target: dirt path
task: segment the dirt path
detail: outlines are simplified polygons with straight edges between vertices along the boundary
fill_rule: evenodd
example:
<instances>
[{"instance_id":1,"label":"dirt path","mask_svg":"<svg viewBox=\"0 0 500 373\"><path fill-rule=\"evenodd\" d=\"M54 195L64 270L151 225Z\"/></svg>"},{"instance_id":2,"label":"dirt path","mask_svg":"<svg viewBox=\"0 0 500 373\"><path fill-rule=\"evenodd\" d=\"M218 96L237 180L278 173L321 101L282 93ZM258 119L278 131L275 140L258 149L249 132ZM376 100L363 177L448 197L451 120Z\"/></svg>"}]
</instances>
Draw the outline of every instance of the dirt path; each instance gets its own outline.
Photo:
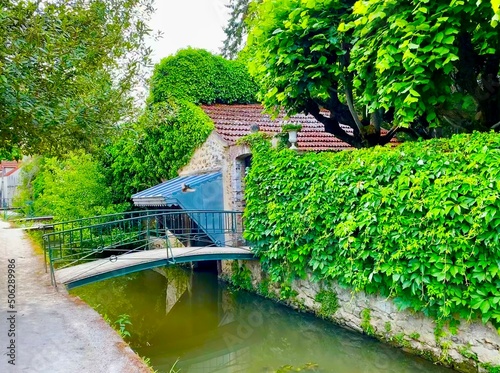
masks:
<instances>
[{"instance_id":1,"label":"dirt path","mask_svg":"<svg viewBox=\"0 0 500 373\"><path fill-rule=\"evenodd\" d=\"M10 229L8 224L0 220L0 372L87 373L113 372L120 373L132 373L149 371L131 349L126 345L115 331L101 318L99 314L77 298L70 297L62 288L57 292L50 284L49 276L45 273L42 258L34 253L33 249L24 232L19 229ZM15 259L15 313L8 307L8 259ZM8 363L12 360L11 352L15 352L15 366ZM9 332L15 328L15 337L9 337ZM11 339L15 340L11 349Z\"/></svg>"}]
</instances>

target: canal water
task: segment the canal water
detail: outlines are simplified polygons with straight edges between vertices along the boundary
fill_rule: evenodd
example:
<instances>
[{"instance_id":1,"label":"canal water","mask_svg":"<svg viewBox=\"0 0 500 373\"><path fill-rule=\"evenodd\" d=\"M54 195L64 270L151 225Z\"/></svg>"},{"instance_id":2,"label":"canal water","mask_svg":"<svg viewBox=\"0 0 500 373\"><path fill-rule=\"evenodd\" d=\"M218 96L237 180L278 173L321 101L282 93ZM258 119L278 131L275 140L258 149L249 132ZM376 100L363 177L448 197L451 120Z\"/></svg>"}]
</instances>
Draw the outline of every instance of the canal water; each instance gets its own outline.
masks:
<instances>
[{"instance_id":1,"label":"canal water","mask_svg":"<svg viewBox=\"0 0 500 373\"><path fill-rule=\"evenodd\" d=\"M292 372L371 373L442 373L451 371L354 332L348 331L308 314L295 311L269 300L243 291L235 291L219 281L215 273L184 270L180 268L169 267L155 269L107 280L77 288L71 291L113 322L121 320L130 336L126 338L130 345L140 356L149 358L154 369L161 373L170 371L173 366L182 373L222 373L245 372L251 373Z\"/></svg>"}]
</instances>

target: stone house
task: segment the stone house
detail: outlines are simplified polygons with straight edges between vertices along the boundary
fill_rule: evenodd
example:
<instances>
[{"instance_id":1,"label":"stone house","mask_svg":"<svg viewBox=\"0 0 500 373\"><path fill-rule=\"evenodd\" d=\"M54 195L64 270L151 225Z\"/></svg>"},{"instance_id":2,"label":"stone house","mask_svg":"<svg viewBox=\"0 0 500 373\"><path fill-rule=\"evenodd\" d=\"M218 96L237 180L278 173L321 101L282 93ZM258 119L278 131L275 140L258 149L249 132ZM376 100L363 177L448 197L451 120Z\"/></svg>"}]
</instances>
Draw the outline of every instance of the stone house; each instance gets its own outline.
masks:
<instances>
[{"instance_id":1,"label":"stone house","mask_svg":"<svg viewBox=\"0 0 500 373\"><path fill-rule=\"evenodd\" d=\"M251 126L258 126L259 130L273 135L282 132L281 128L285 120L284 115L279 116L274 120L268 115L262 113L263 109L261 105L256 104L244 105L216 105L200 106L212 120L215 128L201 147L195 151L189 163L178 171L179 177L133 195L132 200L136 206L151 208L174 207L190 210L220 210L243 211L244 207L244 178L246 171L251 164L251 151L247 146L237 144L237 140L246 135L251 134ZM350 145L325 132L322 124L316 121L314 117L301 114L296 114L285 121L302 124L302 128L298 135L297 148L302 151L337 151L351 149ZM346 126L346 131L353 131Z\"/></svg>"}]
</instances>

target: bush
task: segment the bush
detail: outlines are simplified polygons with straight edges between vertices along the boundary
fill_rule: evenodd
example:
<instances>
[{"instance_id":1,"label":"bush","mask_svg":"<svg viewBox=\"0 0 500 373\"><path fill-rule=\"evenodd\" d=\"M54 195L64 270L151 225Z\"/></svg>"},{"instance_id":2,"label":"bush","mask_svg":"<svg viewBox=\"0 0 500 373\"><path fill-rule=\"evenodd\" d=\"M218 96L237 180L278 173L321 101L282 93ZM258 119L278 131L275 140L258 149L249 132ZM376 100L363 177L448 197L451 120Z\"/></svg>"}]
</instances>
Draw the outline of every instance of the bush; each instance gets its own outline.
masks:
<instances>
[{"instance_id":1,"label":"bush","mask_svg":"<svg viewBox=\"0 0 500 373\"><path fill-rule=\"evenodd\" d=\"M107 149L107 156L104 162L108 167L108 179L113 191L113 201L118 202L129 201L132 194L157 184L163 180L177 177L178 170L189 162L196 148L203 144L214 127L209 117L204 113L202 109L189 102L168 100L169 102L159 103L151 106L130 129Z\"/></svg>"},{"instance_id":2,"label":"bush","mask_svg":"<svg viewBox=\"0 0 500 373\"><path fill-rule=\"evenodd\" d=\"M471 135L458 135L450 139L404 144L395 149L387 147L335 153L301 154L288 150L275 150L266 142L254 142L254 158L246 182L246 237L269 268L272 281L282 281L311 272L317 278L333 279L356 290L392 296L401 308L410 308L432 316L470 318L481 316L484 323L491 319L498 327L500 320L500 169L500 134L475 133Z\"/></svg>"},{"instance_id":3,"label":"bush","mask_svg":"<svg viewBox=\"0 0 500 373\"><path fill-rule=\"evenodd\" d=\"M150 101L154 103L163 102L171 98L182 99L197 104L212 104L216 103L229 104L239 103L243 104L255 102L257 87L247 71L245 65L237 61L225 59L201 49L188 48L180 51L175 55L164 58L155 67L152 79Z\"/></svg>"},{"instance_id":4,"label":"bush","mask_svg":"<svg viewBox=\"0 0 500 373\"><path fill-rule=\"evenodd\" d=\"M110 188L105 186L103 170L99 163L88 154L82 152L70 153L63 159L35 157L29 164L23 165L22 182L14 204L21 208L25 215L53 215L56 221L71 220L86 217L117 212L122 210L124 206L112 205Z\"/></svg>"}]
</instances>

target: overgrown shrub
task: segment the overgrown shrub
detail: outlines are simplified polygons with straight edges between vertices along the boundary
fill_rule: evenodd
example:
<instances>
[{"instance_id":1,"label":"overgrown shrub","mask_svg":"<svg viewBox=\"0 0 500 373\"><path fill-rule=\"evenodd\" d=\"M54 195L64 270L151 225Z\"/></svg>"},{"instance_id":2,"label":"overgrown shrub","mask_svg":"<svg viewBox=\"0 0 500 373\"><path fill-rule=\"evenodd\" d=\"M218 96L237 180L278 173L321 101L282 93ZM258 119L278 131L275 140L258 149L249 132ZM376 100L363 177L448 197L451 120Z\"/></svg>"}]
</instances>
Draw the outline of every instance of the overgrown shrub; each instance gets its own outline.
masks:
<instances>
[{"instance_id":1,"label":"overgrown shrub","mask_svg":"<svg viewBox=\"0 0 500 373\"><path fill-rule=\"evenodd\" d=\"M155 67L151 81L150 100L153 103L163 102L171 98L182 99L197 104L212 104L216 103L231 104L238 103L242 104L255 102L257 87L247 71L246 66L239 61L227 60L220 56L214 55L205 50L189 48L181 50L174 55L164 58Z\"/></svg>"},{"instance_id":2,"label":"overgrown shrub","mask_svg":"<svg viewBox=\"0 0 500 373\"><path fill-rule=\"evenodd\" d=\"M183 166L188 163L196 148L202 144L213 129L213 124L208 116L197 106L189 102L178 100L169 100L168 102L158 103L148 108L135 124L107 149L107 157L103 160L108 169L107 179L112 188L114 203L128 201L133 193L158 184L163 180L177 177L177 171Z\"/></svg>"},{"instance_id":3,"label":"overgrown shrub","mask_svg":"<svg viewBox=\"0 0 500 373\"><path fill-rule=\"evenodd\" d=\"M29 163L23 166L21 186L14 202L27 215L53 215L55 220L61 221L117 212L122 210L123 206L112 204L110 188L105 186L103 171L102 167L91 155L80 152L73 152L62 158L46 158L36 157Z\"/></svg>"},{"instance_id":4,"label":"overgrown shrub","mask_svg":"<svg viewBox=\"0 0 500 373\"><path fill-rule=\"evenodd\" d=\"M284 281L311 272L315 278L333 279L354 289L393 297L401 308L409 308L436 317L482 318L483 322L492 321L499 327L500 321L500 134L475 133L446 139L404 144L394 149L388 147L335 153L313 153L299 154L293 151L272 149L267 141L254 141L252 166L246 180L246 236L264 263L268 265L272 281Z\"/></svg>"}]
</instances>

